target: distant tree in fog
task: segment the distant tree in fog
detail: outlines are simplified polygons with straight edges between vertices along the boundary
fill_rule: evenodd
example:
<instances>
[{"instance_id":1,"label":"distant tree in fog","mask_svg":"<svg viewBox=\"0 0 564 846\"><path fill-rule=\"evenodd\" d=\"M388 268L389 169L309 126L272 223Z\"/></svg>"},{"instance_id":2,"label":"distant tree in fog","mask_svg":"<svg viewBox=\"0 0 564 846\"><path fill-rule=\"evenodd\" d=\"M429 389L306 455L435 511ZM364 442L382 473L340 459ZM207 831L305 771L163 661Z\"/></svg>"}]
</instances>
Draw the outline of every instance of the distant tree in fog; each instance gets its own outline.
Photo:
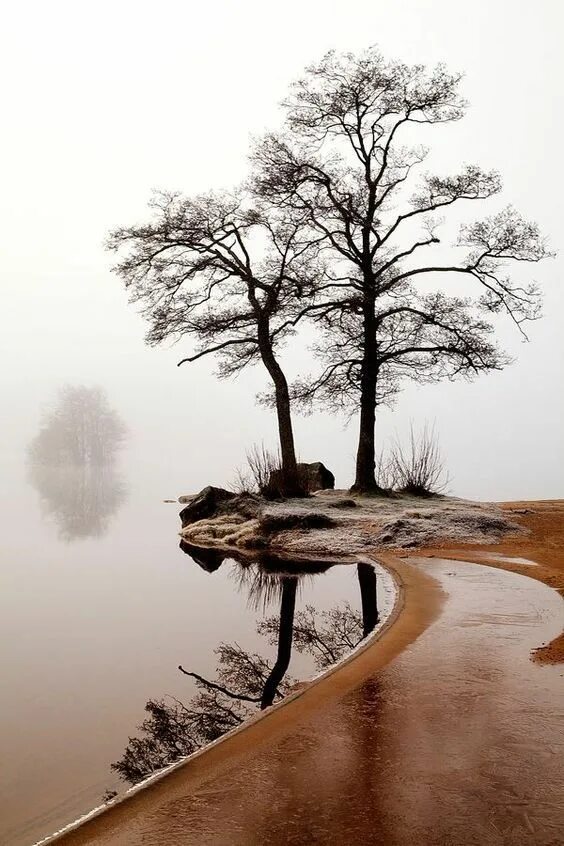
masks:
<instances>
[{"instance_id":1,"label":"distant tree in fog","mask_svg":"<svg viewBox=\"0 0 564 846\"><path fill-rule=\"evenodd\" d=\"M281 345L294 333L296 325L307 310L307 303L319 271L316 248L310 239L304 244L299 217L294 215L291 223L272 206L265 206L243 192L185 197L179 194L158 193L150 204L154 217L146 224L115 230L110 236L109 248L123 255L115 269L124 281L132 302L141 304L143 314L149 323L147 343L156 345L168 340L190 337L196 341L196 351L179 363L193 362L210 354L220 358L219 376L228 377L259 361L264 365L272 382L278 425L284 492L289 495L303 493L298 473L288 385L279 357Z\"/></svg>"},{"instance_id":2,"label":"distant tree in fog","mask_svg":"<svg viewBox=\"0 0 564 846\"><path fill-rule=\"evenodd\" d=\"M30 444L28 454L32 464L49 466L90 465L112 464L119 449L124 445L127 429L117 413L110 407L104 391L100 387L66 386L60 392L57 403L51 410L44 415L39 433Z\"/></svg>"},{"instance_id":3,"label":"distant tree in fog","mask_svg":"<svg viewBox=\"0 0 564 846\"><path fill-rule=\"evenodd\" d=\"M44 415L39 432L28 447L29 480L39 493L43 512L53 518L58 527L60 537L65 541L101 536L107 530L110 518L125 499L125 487L115 468L116 455L125 443L126 428L119 416L110 406L103 390L97 387L67 386L60 391L57 401L51 410Z\"/></svg>"}]
</instances>

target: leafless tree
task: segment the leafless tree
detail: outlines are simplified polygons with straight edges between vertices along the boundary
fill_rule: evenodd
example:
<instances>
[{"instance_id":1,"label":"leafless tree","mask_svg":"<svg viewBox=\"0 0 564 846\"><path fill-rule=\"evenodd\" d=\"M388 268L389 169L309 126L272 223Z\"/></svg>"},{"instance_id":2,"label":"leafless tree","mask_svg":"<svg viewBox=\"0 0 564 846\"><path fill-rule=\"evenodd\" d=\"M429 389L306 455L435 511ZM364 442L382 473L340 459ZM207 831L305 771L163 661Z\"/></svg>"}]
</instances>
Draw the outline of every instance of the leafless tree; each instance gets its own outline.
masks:
<instances>
[{"instance_id":1,"label":"leafless tree","mask_svg":"<svg viewBox=\"0 0 564 846\"><path fill-rule=\"evenodd\" d=\"M280 346L296 329L316 277L316 251L311 239L301 240L302 225L297 214L289 221L280 211L257 203L240 191L232 194L208 194L192 198L166 193L157 194L151 204L153 219L147 224L118 229L109 238L109 248L120 253L122 257L115 269L124 281L132 301L140 304L149 325L147 340L152 345L189 336L196 340L196 351L178 363L193 362L210 354L220 358L219 376L235 376L245 367L260 361L267 370L274 389L285 491L288 496L302 493L298 477L288 384L279 359Z\"/></svg>"},{"instance_id":2,"label":"leafless tree","mask_svg":"<svg viewBox=\"0 0 564 846\"><path fill-rule=\"evenodd\" d=\"M119 415L111 408L103 390L98 387L79 386L65 386L60 392L56 402L43 417L39 431L28 447L28 468L29 480L39 493L42 510L54 520L58 527L60 537L66 542L102 535L107 530L110 519L126 498L126 488L115 465L118 452L124 446L127 430Z\"/></svg>"},{"instance_id":3,"label":"leafless tree","mask_svg":"<svg viewBox=\"0 0 564 846\"><path fill-rule=\"evenodd\" d=\"M29 446L28 451L28 458L31 464L36 465L55 467L87 465L108 465L114 462L117 452L124 446L127 430L119 416L110 406L105 392L100 387L74 386L69 385L62 388L54 405L43 417L40 430Z\"/></svg>"},{"instance_id":4,"label":"leafless tree","mask_svg":"<svg viewBox=\"0 0 564 846\"><path fill-rule=\"evenodd\" d=\"M413 143L414 136L427 134L430 126L460 120L466 108L458 90L460 78L440 65L433 69L386 61L375 48L357 55L329 53L296 83L285 103L286 127L281 133L268 135L255 149L255 191L308 224L312 241L320 246L326 270L309 313L326 330L317 348L326 365L320 376L297 385L297 396L307 399L315 395L361 411L354 489L361 492L379 491L375 476L375 418L377 403L392 400L404 375L424 380L473 374L502 367L508 361L492 340L493 327L483 316L505 312L523 332L523 323L539 316L539 291L534 283L519 280L515 267L526 262L538 262L550 253L535 224L527 222L511 207L463 227L447 261L437 255L440 219L436 217L464 201L487 200L501 190L500 174L470 164L454 176L425 174L418 183L412 182L428 151ZM438 281L469 283L470 296L428 292L428 285ZM457 257L457 248L467 249L463 259ZM417 260L425 252L429 260Z\"/></svg>"}]
</instances>

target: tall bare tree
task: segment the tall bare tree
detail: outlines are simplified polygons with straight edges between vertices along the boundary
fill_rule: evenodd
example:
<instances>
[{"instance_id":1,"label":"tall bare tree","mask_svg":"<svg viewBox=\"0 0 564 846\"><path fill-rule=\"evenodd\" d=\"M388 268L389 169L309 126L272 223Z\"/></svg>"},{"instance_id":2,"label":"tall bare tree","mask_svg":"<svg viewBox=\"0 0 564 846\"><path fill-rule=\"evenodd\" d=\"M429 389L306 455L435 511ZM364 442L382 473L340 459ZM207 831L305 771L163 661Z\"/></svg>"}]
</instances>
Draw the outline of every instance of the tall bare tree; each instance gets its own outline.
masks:
<instances>
[{"instance_id":1,"label":"tall bare tree","mask_svg":"<svg viewBox=\"0 0 564 846\"><path fill-rule=\"evenodd\" d=\"M219 376L228 377L259 361L265 366L273 386L278 425L284 493L294 495L302 493L297 467L288 383L279 358L279 348L294 331L316 276L315 257L311 239L302 242L300 216L294 215L290 223L282 213L254 203L240 191L232 194L208 194L192 198L163 193L156 195L151 204L153 219L147 224L118 229L111 234L108 248L125 254L115 268L124 281L132 301L140 304L149 324L147 342L153 345L191 335L196 340L197 350L179 363L193 362L205 356L216 355L220 358Z\"/></svg>"},{"instance_id":2,"label":"tall bare tree","mask_svg":"<svg viewBox=\"0 0 564 846\"><path fill-rule=\"evenodd\" d=\"M456 246L466 248L466 255L445 260L438 254L438 217L462 201L486 200L501 190L500 175L471 164L454 176L424 175L417 185L412 178L429 151L413 144L414 136L432 125L458 121L466 108L458 91L460 78L440 66L433 69L386 61L375 48L358 55L329 53L319 63L308 68L285 101L286 127L281 133L268 135L255 149L256 191L309 224L312 241L320 241L328 270L320 290L328 299L311 310L329 331L319 352L326 358L324 374L304 388L306 396L321 390L345 401L357 396L360 422L354 490L378 492L375 476L375 417L377 402L394 394L402 375L430 378L476 373L505 365L507 360L491 340L493 328L482 315L506 312L518 327L539 315L539 292L536 285L508 275L507 265L539 261L549 253L537 227L510 208L462 227ZM428 293L428 284L445 280L451 290L458 280L473 283L473 298ZM418 260L425 251L430 260Z\"/></svg>"}]
</instances>

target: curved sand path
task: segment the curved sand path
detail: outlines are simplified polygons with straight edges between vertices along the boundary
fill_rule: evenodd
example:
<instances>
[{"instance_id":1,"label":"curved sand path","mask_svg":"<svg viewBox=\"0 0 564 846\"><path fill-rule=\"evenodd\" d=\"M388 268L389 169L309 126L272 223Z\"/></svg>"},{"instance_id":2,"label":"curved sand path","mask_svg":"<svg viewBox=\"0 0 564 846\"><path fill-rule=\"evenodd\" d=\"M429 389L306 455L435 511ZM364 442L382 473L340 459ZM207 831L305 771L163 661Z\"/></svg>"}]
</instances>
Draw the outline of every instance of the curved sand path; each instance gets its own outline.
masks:
<instances>
[{"instance_id":1,"label":"curved sand path","mask_svg":"<svg viewBox=\"0 0 564 846\"><path fill-rule=\"evenodd\" d=\"M287 844L356 844L451 846L527 843L545 846L561 844L564 830L564 675L561 665L541 666L530 661L530 650L555 637L561 629L562 601L555 591L524 576L482 565L436 559L413 559L414 563L393 562L405 584L405 610L387 633L352 661L290 702L171 774L60 839L58 843L109 846L155 846ZM437 581L446 596L439 614Z\"/></svg>"}]
</instances>

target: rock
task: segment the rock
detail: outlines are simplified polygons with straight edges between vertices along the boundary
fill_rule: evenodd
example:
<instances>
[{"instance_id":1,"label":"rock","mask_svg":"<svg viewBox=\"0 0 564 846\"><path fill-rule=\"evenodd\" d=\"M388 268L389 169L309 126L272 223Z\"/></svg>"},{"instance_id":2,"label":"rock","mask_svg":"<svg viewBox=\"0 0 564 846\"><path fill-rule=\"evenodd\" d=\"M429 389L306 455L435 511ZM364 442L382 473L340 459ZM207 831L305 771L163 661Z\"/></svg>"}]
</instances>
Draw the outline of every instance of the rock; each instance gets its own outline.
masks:
<instances>
[{"instance_id":1,"label":"rock","mask_svg":"<svg viewBox=\"0 0 564 846\"><path fill-rule=\"evenodd\" d=\"M212 573L216 571L221 565L225 559L225 554L218 550L210 547L199 547L182 540L180 542L180 548L185 553L191 557L194 562L207 572Z\"/></svg>"},{"instance_id":2,"label":"rock","mask_svg":"<svg viewBox=\"0 0 564 846\"><path fill-rule=\"evenodd\" d=\"M221 488L207 486L190 500L189 504L179 513L183 528L200 521L225 515L235 515L237 520L241 522L255 518L261 510L263 502L259 496L250 493L236 494Z\"/></svg>"},{"instance_id":3,"label":"rock","mask_svg":"<svg viewBox=\"0 0 564 846\"><path fill-rule=\"evenodd\" d=\"M193 494L189 495L182 495L178 497L178 502L182 504L186 504L191 502L198 494Z\"/></svg>"},{"instance_id":4,"label":"rock","mask_svg":"<svg viewBox=\"0 0 564 846\"><path fill-rule=\"evenodd\" d=\"M221 488L211 486L207 486L192 498L189 503L180 513L182 527L192 524L201 520L209 518L215 515L221 505L236 498L236 494Z\"/></svg>"},{"instance_id":5,"label":"rock","mask_svg":"<svg viewBox=\"0 0 564 846\"><path fill-rule=\"evenodd\" d=\"M332 472L326 468L322 462L314 462L312 463L299 463L298 468L300 472L304 476L307 486L308 491L311 492L318 490L334 489L335 485L335 478Z\"/></svg>"}]
</instances>

